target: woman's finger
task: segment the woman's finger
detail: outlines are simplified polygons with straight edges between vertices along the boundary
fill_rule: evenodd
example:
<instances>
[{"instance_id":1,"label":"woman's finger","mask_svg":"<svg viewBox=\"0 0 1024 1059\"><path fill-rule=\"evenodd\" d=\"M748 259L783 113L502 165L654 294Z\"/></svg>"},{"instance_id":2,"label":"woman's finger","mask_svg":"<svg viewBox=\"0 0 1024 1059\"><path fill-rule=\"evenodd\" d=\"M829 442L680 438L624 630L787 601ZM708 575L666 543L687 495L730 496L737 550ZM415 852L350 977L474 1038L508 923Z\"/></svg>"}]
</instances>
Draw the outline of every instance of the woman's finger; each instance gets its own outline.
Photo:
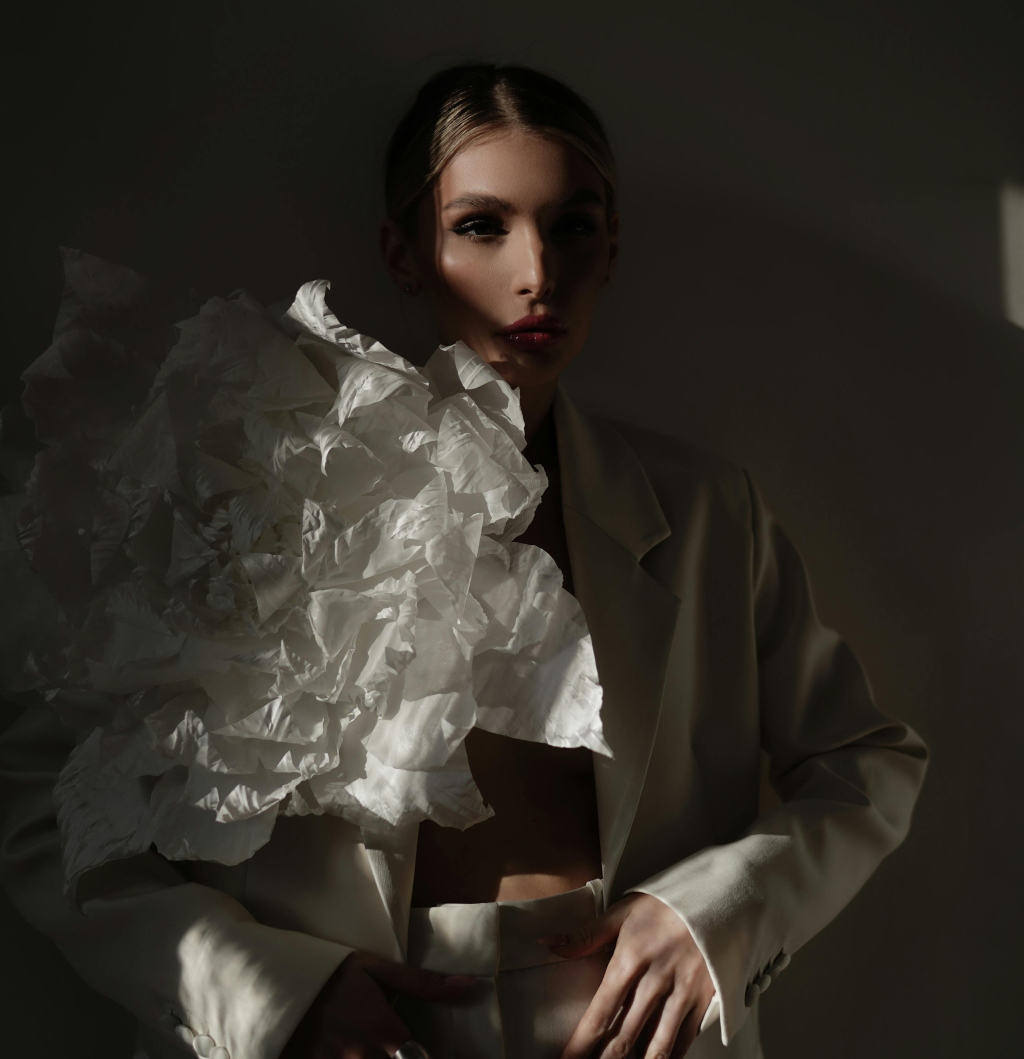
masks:
<instances>
[{"instance_id":1,"label":"woman's finger","mask_svg":"<svg viewBox=\"0 0 1024 1059\"><path fill-rule=\"evenodd\" d=\"M678 1032L674 1048L670 1054L673 1059L682 1059L698 1036L703 1015L697 1007L693 1007L689 1011L683 1021Z\"/></svg>"},{"instance_id":2,"label":"woman's finger","mask_svg":"<svg viewBox=\"0 0 1024 1059\"><path fill-rule=\"evenodd\" d=\"M633 899L627 898L615 904L601 916L579 927L571 935L551 936L538 939L542 944L547 945L554 954L566 959L577 959L589 955L610 944L617 938L623 923L629 914ZM633 898L643 895L632 895Z\"/></svg>"},{"instance_id":3,"label":"woman's finger","mask_svg":"<svg viewBox=\"0 0 1024 1059\"><path fill-rule=\"evenodd\" d=\"M360 962L365 971L378 983L395 991L429 1001L442 1002L457 999L477 980L469 976L451 976L386 960L368 960L364 958Z\"/></svg>"},{"instance_id":4,"label":"woman's finger","mask_svg":"<svg viewBox=\"0 0 1024 1059\"><path fill-rule=\"evenodd\" d=\"M681 1043L680 1031L692 1010L693 998L683 991L674 990L665 1000L644 1054L644 1059L660 1059L665 1056L683 1055L682 1051L673 1053L673 1047ZM684 1046L688 1047L692 1042L692 1037Z\"/></svg>"},{"instance_id":5,"label":"woman's finger","mask_svg":"<svg viewBox=\"0 0 1024 1059\"><path fill-rule=\"evenodd\" d=\"M584 1059L602 1042L614 1025L616 1017L641 973L641 967L627 963L625 959L613 957L607 967L602 982L562 1054L562 1059Z\"/></svg>"},{"instance_id":6,"label":"woman's finger","mask_svg":"<svg viewBox=\"0 0 1024 1059\"><path fill-rule=\"evenodd\" d=\"M616 1059L628 1055L639 1038L644 1027L650 1018L661 1005L666 996L672 990L673 980L658 981L649 972L640 981L627 1001L622 1019L604 1044L599 1054L602 1059Z\"/></svg>"}]
</instances>

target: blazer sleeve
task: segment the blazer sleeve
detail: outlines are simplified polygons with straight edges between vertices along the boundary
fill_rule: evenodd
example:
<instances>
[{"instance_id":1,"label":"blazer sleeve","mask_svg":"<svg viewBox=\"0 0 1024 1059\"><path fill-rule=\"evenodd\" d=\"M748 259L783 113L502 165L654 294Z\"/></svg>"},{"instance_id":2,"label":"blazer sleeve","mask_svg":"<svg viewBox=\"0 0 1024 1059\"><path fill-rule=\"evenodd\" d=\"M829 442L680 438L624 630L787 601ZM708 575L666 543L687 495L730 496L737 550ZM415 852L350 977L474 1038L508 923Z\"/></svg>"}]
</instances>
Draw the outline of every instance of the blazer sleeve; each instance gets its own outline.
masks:
<instances>
[{"instance_id":1,"label":"blazer sleeve","mask_svg":"<svg viewBox=\"0 0 1024 1059\"><path fill-rule=\"evenodd\" d=\"M86 983L118 1002L163 1036L190 1044L193 1036L206 1035L232 1059L275 1059L327 979L352 950L324 939L259 924L240 903L219 890L185 881L169 862L154 852L92 870L81 878L76 909L64 899L59 829L51 797L56 778L74 743L70 732L45 705L26 710L0 738L0 878L14 904L28 922L52 940Z\"/></svg>"},{"instance_id":2,"label":"blazer sleeve","mask_svg":"<svg viewBox=\"0 0 1024 1059\"><path fill-rule=\"evenodd\" d=\"M791 955L828 923L854 896L883 859L904 840L926 769L927 747L913 730L876 709L864 674L849 647L817 619L803 563L749 481L753 526L752 581L762 745L769 757L771 782L783 803L759 816L736 841L702 850L632 889L659 897L683 918L707 962L717 993L704 1025L712 1021L717 1003L724 1045L739 1031L755 998L788 963Z\"/></svg>"}]
</instances>

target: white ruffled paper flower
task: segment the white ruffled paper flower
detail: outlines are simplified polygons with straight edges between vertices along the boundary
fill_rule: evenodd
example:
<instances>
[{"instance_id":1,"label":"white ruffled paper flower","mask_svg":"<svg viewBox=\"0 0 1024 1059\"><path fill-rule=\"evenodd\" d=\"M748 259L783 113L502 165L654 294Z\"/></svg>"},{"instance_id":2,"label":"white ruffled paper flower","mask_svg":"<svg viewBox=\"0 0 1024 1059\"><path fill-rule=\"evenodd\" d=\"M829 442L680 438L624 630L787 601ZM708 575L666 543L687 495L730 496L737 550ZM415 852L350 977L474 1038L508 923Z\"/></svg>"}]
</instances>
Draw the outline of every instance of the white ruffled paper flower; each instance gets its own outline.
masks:
<instances>
[{"instance_id":1,"label":"white ruffled paper flower","mask_svg":"<svg viewBox=\"0 0 1024 1059\"><path fill-rule=\"evenodd\" d=\"M538 548L513 542L531 521L547 480L523 458L523 423L516 393L463 343L439 348L422 370L337 322L324 303L325 281L306 284L280 323L245 295L212 299L180 326L179 339L161 363L144 404L106 449L100 443L91 457L93 595L72 615L63 683L49 692L65 717L75 714L82 737L55 789L68 887L89 867L156 847L165 857L239 863L269 840L277 815L336 814L364 827L398 827L426 819L462 829L491 815L471 776L463 741L472 726L522 739L610 754L600 722L601 691L585 621L551 557ZM27 542L44 540L41 519L61 490L60 477L36 466Z\"/></svg>"}]
</instances>

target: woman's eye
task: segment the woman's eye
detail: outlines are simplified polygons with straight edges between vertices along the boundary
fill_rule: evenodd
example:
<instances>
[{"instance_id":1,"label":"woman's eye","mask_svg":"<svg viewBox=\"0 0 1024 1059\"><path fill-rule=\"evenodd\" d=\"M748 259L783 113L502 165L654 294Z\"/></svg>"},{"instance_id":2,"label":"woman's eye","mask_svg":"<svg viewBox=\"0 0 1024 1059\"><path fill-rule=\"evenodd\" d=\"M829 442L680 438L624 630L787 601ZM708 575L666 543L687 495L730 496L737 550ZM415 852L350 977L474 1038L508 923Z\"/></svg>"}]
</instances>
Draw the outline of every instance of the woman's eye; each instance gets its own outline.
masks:
<instances>
[{"instance_id":1,"label":"woman's eye","mask_svg":"<svg viewBox=\"0 0 1024 1059\"><path fill-rule=\"evenodd\" d=\"M486 238L508 234L503 225L498 219L491 217L475 217L464 221L452 229L455 234L472 238Z\"/></svg>"},{"instance_id":2,"label":"woman's eye","mask_svg":"<svg viewBox=\"0 0 1024 1059\"><path fill-rule=\"evenodd\" d=\"M575 235L591 234L597 231L598 225L592 217L586 214L570 214L559 218L554 227L554 231L560 234Z\"/></svg>"}]
</instances>

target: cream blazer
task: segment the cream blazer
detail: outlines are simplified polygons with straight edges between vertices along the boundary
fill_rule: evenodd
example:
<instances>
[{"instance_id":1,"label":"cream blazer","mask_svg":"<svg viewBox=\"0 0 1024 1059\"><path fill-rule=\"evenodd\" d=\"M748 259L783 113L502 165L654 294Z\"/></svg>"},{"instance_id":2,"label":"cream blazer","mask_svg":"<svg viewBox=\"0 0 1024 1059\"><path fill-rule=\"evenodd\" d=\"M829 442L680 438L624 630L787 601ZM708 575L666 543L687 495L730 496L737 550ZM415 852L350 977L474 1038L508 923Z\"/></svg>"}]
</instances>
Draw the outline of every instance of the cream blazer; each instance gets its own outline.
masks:
<instances>
[{"instance_id":1,"label":"cream blazer","mask_svg":"<svg viewBox=\"0 0 1024 1059\"><path fill-rule=\"evenodd\" d=\"M756 999L800 947L838 913L906 834L926 766L927 749L914 731L877 710L860 667L844 641L818 623L801 561L741 469L670 438L584 416L560 391L555 406L566 530L575 589L590 626L604 695L603 727L614 758L594 757L605 892L613 902L632 889L658 896L684 919L709 966L727 1053L756 1054ZM220 1046L234 1059L275 1059L326 979L353 949L402 960L414 872L417 828L377 835L327 816L280 819L270 843L242 865L169 864L154 853L99 869L83 880L74 909L65 902L51 789L72 743L48 708L29 709L0 740L2 879L25 918L54 941L85 981L139 1016L150 1055L182 1055L190 1032L208 1037L196 1050ZM758 815L762 749L781 803Z\"/></svg>"}]
</instances>

